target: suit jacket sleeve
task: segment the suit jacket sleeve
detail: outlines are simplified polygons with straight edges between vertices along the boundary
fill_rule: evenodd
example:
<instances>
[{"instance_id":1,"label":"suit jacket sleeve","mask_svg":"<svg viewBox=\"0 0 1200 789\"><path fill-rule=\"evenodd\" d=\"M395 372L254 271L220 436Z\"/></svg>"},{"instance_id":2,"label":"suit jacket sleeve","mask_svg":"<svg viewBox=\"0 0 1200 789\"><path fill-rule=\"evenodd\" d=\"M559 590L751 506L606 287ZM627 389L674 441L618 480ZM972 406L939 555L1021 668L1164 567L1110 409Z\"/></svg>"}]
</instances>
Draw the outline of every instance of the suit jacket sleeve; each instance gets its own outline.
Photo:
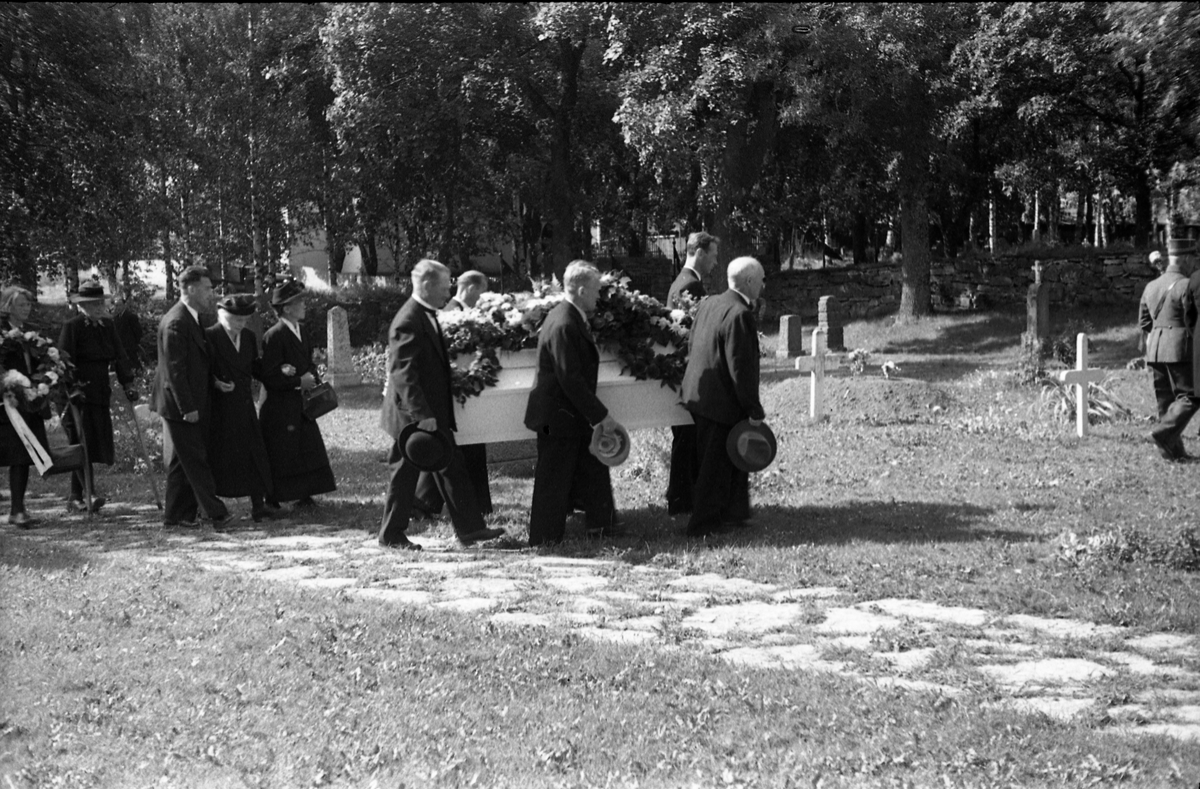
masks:
<instances>
[{"instance_id":1,"label":"suit jacket sleeve","mask_svg":"<svg viewBox=\"0 0 1200 789\"><path fill-rule=\"evenodd\" d=\"M181 415L185 415L198 410L198 396L192 392L189 380L190 361L193 353L194 338L186 317L170 322L165 328L167 364L167 377L169 386Z\"/></svg>"},{"instance_id":2,"label":"suit jacket sleeve","mask_svg":"<svg viewBox=\"0 0 1200 789\"><path fill-rule=\"evenodd\" d=\"M584 373L582 362L588 350L588 340L579 329L563 324L555 330L548 339L549 347L559 385L572 404L593 426L604 420L608 413L607 407L599 400Z\"/></svg>"},{"instance_id":3,"label":"suit jacket sleeve","mask_svg":"<svg viewBox=\"0 0 1200 789\"><path fill-rule=\"evenodd\" d=\"M1150 289L1148 285L1143 294L1139 304L1139 325L1143 333L1147 333L1153 328L1153 320L1150 314L1147 302L1147 296Z\"/></svg>"},{"instance_id":4,"label":"suit jacket sleeve","mask_svg":"<svg viewBox=\"0 0 1200 789\"><path fill-rule=\"evenodd\" d=\"M428 352L430 345L427 337L423 336L424 327L411 318L401 321L397 326L392 340L396 345L389 374L397 408L408 415L414 422L437 416L430 404L420 380L419 370L422 360L421 355Z\"/></svg>"},{"instance_id":5,"label":"suit jacket sleeve","mask_svg":"<svg viewBox=\"0 0 1200 789\"><path fill-rule=\"evenodd\" d=\"M300 378L303 372L298 365L293 364L297 369L295 374L290 376L286 375L282 372L282 366L288 362L285 344L287 338L280 335L284 332L291 332L286 326L282 326L280 330L265 338L262 359L262 376L260 380L269 391L285 392L299 389L301 385Z\"/></svg>"},{"instance_id":6,"label":"suit jacket sleeve","mask_svg":"<svg viewBox=\"0 0 1200 789\"><path fill-rule=\"evenodd\" d=\"M738 402L747 415L752 418L762 420L765 415L759 397L760 369L757 328L753 313L747 309L736 314L732 320L731 330L727 333L725 353Z\"/></svg>"}]
</instances>

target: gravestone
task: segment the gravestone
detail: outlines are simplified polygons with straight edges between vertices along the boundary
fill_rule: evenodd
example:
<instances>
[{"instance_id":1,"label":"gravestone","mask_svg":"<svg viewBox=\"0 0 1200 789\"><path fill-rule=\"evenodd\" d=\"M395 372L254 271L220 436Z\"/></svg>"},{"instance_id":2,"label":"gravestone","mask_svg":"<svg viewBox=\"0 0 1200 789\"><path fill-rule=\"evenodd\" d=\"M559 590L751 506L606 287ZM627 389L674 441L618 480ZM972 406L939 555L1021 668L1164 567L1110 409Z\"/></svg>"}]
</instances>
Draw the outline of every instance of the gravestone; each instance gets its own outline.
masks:
<instances>
[{"instance_id":1,"label":"gravestone","mask_svg":"<svg viewBox=\"0 0 1200 789\"><path fill-rule=\"evenodd\" d=\"M354 367L352 357L353 350L350 342L348 320L346 310L338 305L329 309L327 319L327 379L336 388L358 385L362 383L361 377Z\"/></svg>"},{"instance_id":2,"label":"gravestone","mask_svg":"<svg viewBox=\"0 0 1200 789\"><path fill-rule=\"evenodd\" d=\"M1086 437L1088 430L1088 385L1093 382L1098 383L1104 378L1105 374L1102 369L1088 369L1087 349L1088 343L1086 334L1080 332L1077 336L1076 362L1076 369L1058 373L1058 380L1063 384L1076 386L1076 431L1079 438Z\"/></svg>"},{"instance_id":3,"label":"gravestone","mask_svg":"<svg viewBox=\"0 0 1200 789\"><path fill-rule=\"evenodd\" d=\"M780 319L779 344L776 349L776 358L793 358L803 355L803 336L801 315L783 315Z\"/></svg>"},{"instance_id":4,"label":"gravestone","mask_svg":"<svg viewBox=\"0 0 1200 789\"><path fill-rule=\"evenodd\" d=\"M798 371L810 373L810 419L817 420L823 416L823 384L826 370L833 370L844 366L844 360L838 355L827 353L815 353L810 357L796 358L795 367ZM814 329L810 347L817 348L823 345L819 335L824 331L819 327Z\"/></svg>"},{"instance_id":5,"label":"gravestone","mask_svg":"<svg viewBox=\"0 0 1200 789\"><path fill-rule=\"evenodd\" d=\"M1043 267L1040 260L1036 260L1032 268L1034 275L1034 282L1028 287L1026 300L1027 314L1027 330L1022 335L1022 349L1031 354L1036 353L1040 358L1046 355L1050 331L1049 312L1049 288L1042 280Z\"/></svg>"},{"instance_id":6,"label":"gravestone","mask_svg":"<svg viewBox=\"0 0 1200 789\"><path fill-rule=\"evenodd\" d=\"M818 327L821 331L819 347L815 345L810 348L812 355L822 354L832 351L844 351L843 319L840 307L833 296L821 296L818 302ZM814 340L819 336L814 332Z\"/></svg>"}]
</instances>

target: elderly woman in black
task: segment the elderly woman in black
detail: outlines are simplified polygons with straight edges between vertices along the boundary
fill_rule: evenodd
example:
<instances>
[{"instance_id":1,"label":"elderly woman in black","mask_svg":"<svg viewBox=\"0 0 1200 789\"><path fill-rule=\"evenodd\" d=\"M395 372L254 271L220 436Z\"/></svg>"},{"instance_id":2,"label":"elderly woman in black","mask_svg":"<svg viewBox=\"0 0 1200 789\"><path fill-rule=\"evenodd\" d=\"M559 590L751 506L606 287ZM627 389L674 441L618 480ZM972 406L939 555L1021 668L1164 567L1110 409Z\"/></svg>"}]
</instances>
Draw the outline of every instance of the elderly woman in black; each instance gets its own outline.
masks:
<instances>
[{"instance_id":1,"label":"elderly woman in black","mask_svg":"<svg viewBox=\"0 0 1200 789\"><path fill-rule=\"evenodd\" d=\"M261 379L267 393L259 417L272 477L272 498L269 503L277 506L279 501L295 501L298 507L312 507L317 505L311 496L336 490L336 484L318 423L304 415L302 392L316 385L316 367L312 360L312 343L301 327L306 311L304 286L294 281L288 281L273 290L271 304L281 319L264 334Z\"/></svg>"},{"instance_id":2,"label":"elderly woman in black","mask_svg":"<svg viewBox=\"0 0 1200 789\"><path fill-rule=\"evenodd\" d=\"M111 391L109 370L113 367L129 401L136 402L138 394L132 385L134 378L129 359L118 336L113 319L106 312L106 296L98 280L81 283L77 292L68 298L82 313L63 324L58 347L68 354L75 366L77 382L84 396L79 406L82 424L76 425L70 410L64 413L63 425L71 443L79 443L81 434L85 444L89 462L110 465L114 462L114 436L110 409ZM86 512L87 508L84 502L84 471L73 471L67 510L72 513ZM100 495L92 498L92 512L99 510L107 500Z\"/></svg>"},{"instance_id":3,"label":"elderly woman in black","mask_svg":"<svg viewBox=\"0 0 1200 789\"><path fill-rule=\"evenodd\" d=\"M29 454L8 417L6 409L0 408L0 465L8 466L11 503L9 523L27 529L34 521L25 511L25 497L32 461ZM0 290L0 335L15 330L28 331L27 323L33 304L33 294L28 290L18 286L9 286ZM49 446L44 421L48 414L46 405L33 406L26 398L5 392L5 400L16 408L33 435L43 447ZM32 373L32 362L24 351L14 345L6 345L0 357L0 366L6 371L16 371L26 376Z\"/></svg>"}]
</instances>

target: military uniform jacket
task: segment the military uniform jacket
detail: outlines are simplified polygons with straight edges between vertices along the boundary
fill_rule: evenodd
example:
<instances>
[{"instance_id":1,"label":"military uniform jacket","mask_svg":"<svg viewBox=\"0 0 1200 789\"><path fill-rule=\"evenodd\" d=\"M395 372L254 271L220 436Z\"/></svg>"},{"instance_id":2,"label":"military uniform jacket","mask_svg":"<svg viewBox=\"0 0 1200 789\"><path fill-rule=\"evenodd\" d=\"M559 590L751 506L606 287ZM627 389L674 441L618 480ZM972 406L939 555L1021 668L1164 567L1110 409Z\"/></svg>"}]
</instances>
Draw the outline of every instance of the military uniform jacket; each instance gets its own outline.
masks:
<instances>
[{"instance_id":1,"label":"military uniform jacket","mask_svg":"<svg viewBox=\"0 0 1200 789\"><path fill-rule=\"evenodd\" d=\"M381 426L394 440L405 426L431 417L436 418L439 430L456 430L451 385L451 376L449 359L440 334L433 322L433 313L411 297L397 312L388 330L388 375L381 414Z\"/></svg>"},{"instance_id":2,"label":"military uniform jacket","mask_svg":"<svg viewBox=\"0 0 1200 789\"><path fill-rule=\"evenodd\" d=\"M689 339L689 354L682 387L682 397L685 407L692 413L721 424L732 425L746 418L764 419L764 411L759 398L759 349L756 320L753 312L741 295L731 289L719 295L707 298L699 305Z\"/></svg>"},{"instance_id":3,"label":"military uniform jacket","mask_svg":"<svg viewBox=\"0 0 1200 789\"><path fill-rule=\"evenodd\" d=\"M1196 324L1197 309L1188 287L1188 279L1177 268L1172 266L1145 287L1139 306L1139 324L1143 332L1147 332L1145 360L1149 363L1169 363L1192 362L1191 337L1191 327Z\"/></svg>"},{"instance_id":4,"label":"military uniform jacket","mask_svg":"<svg viewBox=\"0 0 1200 789\"><path fill-rule=\"evenodd\" d=\"M586 321L578 308L564 299L550 311L539 331L535 380L528 402L524 420L526 427L536 432L546 432L553 437L573 437L590 436L593 425L600 423L608 414L608 409L595 395L598 377L599 353Z\"/></svg>"},{"instance_id":5,"label":"military uniform jacket","mask_svg":"<svg viewBox=\"0 0 1200 789\"><path fill-rule=\"evenodd\" d=\"M157 343L157 366L152 398L153 410L166 420L182 421L186 414L195 411L205 418L208 412L210 381L210 363L206 338L200 325L182 302L177 302L162 318L159 325Z\"/></svg>"}]
</instances>

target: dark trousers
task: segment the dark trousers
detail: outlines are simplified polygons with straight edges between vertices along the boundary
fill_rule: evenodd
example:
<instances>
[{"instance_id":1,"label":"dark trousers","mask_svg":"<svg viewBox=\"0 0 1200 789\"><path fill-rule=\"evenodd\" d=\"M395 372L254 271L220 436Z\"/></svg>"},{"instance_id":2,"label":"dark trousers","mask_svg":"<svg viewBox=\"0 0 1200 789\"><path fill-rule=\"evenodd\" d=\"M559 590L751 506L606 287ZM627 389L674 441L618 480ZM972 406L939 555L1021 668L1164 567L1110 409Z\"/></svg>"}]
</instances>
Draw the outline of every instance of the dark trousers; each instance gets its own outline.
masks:
<instances>
[{"instance_id":1,"label":"dark trousers","mask_svg":"<svg viewBox=\"0 0 1200 789\"><path fill-rule=\"evenodd\" d=\"M1176 363L1147 363L1153 374L1153 382L1158 409L1160 425L1154 432L1164 439L1164 443L1171 445L1180 439L1187 425L1200 406L1200 400L1195 396L1192 364L1188 362Z\"/></svg>"},{"instance_id":2,"label":"dark trousers","mask_svg":"<svg viewBox=\"0 0 1200 789\"><path fill-rule=\"evenodd\" d=\"M460 445L468 476L473 486L477 502L482 514L487 515L493 512L488 474L486 444ZM441 512L445 501L438 489L432 475L428 472L422 472L418 480L415 497L415 504L435 515Z\"/></svg>"},{"instance_id":3,"label":"dark trousers","mask_svg":"<svg viewBox=\"0 0 1200 789\"><path fill-rule=\"evenodd\" d=\"M448 467L440 472L428 472L447 507L456 533L459 537L485 529L486 525L479 508L461 449L456 446ZM408 527L418 479L422 471L403 457L399 445L394 440L388 460L391 471L387 497L378 539L381 544L392 544L399 541Z\"/></svg>"},{"instance_id":4,"label":"dark trousers","mask_svg":"<svg viewBox=\"0 0 1200 789\"><path fill-rule=\"evenodd\" d=\"M9 484L11 500L10 514L15 514L25 512L25 504L24 500L30 474L30 465L11 465L9 469Z\"/></svg>"},{"instance_id":5,"label":"dark trousers","mask_svg":"<svg viewBox=\"0 0 1200 789\"><path fill-rule=\"evenodd\" d=\"M609 469L589 452L590 436L553 437L545 433L539 433L537 439L538 458L536 464L529 530L530 546L560 543L565 535L566 516L573 507L583 508L586 518L586 529L591 532L602 531L612 525L615 507Z\"/></svg>"},{"instance_id":6,"label":"dark trousers","mask_svg":"<svg viewBox=\"0 0 1200 789\"><path fill-rule=\"evenodd\" d=\"M688 534L702 535L716 530L723 522L742 521L750 518L749 475L732 464L726 449L726 444L733 427L693 414L696 430L696 452L697 474L694 487L693 509L688 525Z\"/></svg>"},{"instance_id":7,"label":"dark trousers","mask_svg":"<svg viewBox=\"0 0 1200 789\"><path fill-rule=\"evenodd\" d=\"M164 519L168 522L187 523L195 520L199 512L207 519L216 520L225 517L228 511L225 505L215 494L215 484L207 452L207 420L202 418L197 423L190 423L180 420L163 420L173 446L173 452L167 470Z\"/></svg>"},{"instance_id":8,"label":"dark trousers","mask_svg":"<svg viewBox=\"0 0 1200 789\"><path fill-rule=\"evenodd\" d=\"M678 425L671 428L673 437L671 449L669 479L666 495L669 515L692 512L694 494L693 490L697 471L696 456L696 425Z\"/></svg>"}]
</instances>

